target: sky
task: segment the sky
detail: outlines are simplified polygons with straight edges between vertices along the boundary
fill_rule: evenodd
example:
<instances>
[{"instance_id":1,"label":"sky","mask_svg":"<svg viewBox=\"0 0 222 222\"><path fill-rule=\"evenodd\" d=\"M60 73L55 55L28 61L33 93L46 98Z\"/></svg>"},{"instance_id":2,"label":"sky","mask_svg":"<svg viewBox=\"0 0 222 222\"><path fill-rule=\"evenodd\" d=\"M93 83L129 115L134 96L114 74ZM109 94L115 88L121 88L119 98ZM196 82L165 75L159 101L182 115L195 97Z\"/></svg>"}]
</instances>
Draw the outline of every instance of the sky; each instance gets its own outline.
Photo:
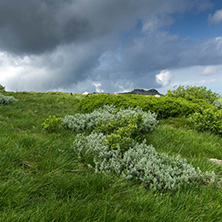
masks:
<instances>
[{"instance_id":1,"label":"sky","mask_svg":"<svg viewBox=\"0 0 222 222\"><path fill-rule=\"evenodd\" d=\"M216 0L106 0L1 0L0 5L0 83L9 91L33 91L40 92L57 91L77 93L90 92L104 92L108 93L125 92L135 89L156 89L161 93L165 94L168 90L180 85L205 86L209 89L222 95L222 0Z\"/></svg>"}]
</instances>

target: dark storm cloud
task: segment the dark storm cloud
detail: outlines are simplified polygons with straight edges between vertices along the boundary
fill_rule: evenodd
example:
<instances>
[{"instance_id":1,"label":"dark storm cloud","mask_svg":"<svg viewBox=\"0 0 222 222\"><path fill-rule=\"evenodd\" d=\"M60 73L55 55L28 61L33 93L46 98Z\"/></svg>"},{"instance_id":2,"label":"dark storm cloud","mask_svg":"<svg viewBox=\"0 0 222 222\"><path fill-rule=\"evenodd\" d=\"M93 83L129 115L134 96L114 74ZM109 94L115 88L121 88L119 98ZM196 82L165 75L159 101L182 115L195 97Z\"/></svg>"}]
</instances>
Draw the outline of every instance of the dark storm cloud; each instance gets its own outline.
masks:
<instances>
[{"instance_id":1,"label":"dark storm cloud","mask_svg":"<svg viewBox=\"0 0 222 222\"><path fill-rule=\"evenodd\" d=\"M221 63L221 40L212 40L197 43L174 36L167 33L158 31L159 28L172 24L173 20L172 13L182 13L193 8L200 11L209 6L209 1L199 0L114 0L107 1L103 0L6 0L0 2L0 52L5 51L21 57L28 56L28 62L22 60L16 66L21 68L10 80L11 86L25 90L34 90L43 91L55 89L75 89L80 92L95 88L93 84L101 83L101 87L106 91L112 92L127 88L138 87L148 88L158 86L154 76L163 69L176 68L202 64L208 65ZM137 22L141 20L141 36L132 35L123 40L124 34L134 32ZM122 43L121 49L117 50Z\"/></svg>"},{"instance_id":2,"label":"dark storm cloud","mask_svg":"<svg viewBox=\"0 0 222 222\"><path fill-rule=\"evenodd\" d=\"M207 40L200 42L185 39L181 39L180 37L171 35L166 32L157 32L148 36L136 39L129 42L123 51L123 58L124 67L134 72L140 73L144 73L148 70L151 72L157 70L172 68L177 68L193 66L198 65L214 65L221 64L222 58L222 38L218 38Z\"/></svg>"},{"instance_id":3,"label":"dark storm cloud","mask_svg":"<svg viewBox=\"0 0 222 222\"><path fill-rule=\"evenodd\" d=\"M96 38L105 35L118 37L126 31L134 27L137 19L146 20L157 14L162 14L166 13L179 12L183 11L192 6L197 4L199 0L190 1L178 0L154 0L113 0L111 1L97 0L23 0L2 0L0 3L0 49L19 54L40 54L55 49L57 46L74 42L89 41L93 38Z\"/></svg>"},{"instance_id":4,"label":"dark storm cloud","mask_svg":"<svg viewBox=\"0 0 222 222\"><path fill-rule=\"evenodd\" d=\"M66 14L67 9L72 2L73 1L52 1L46 0L42 1L32 0L9 0L5 1L0 1L0 49L20 54L38 54L53 49L58 45L65 44L81 39L90 31L90 25L86 18L82 18L78 15L72 14L68 11Z\"/></svg>"}]
</instances>

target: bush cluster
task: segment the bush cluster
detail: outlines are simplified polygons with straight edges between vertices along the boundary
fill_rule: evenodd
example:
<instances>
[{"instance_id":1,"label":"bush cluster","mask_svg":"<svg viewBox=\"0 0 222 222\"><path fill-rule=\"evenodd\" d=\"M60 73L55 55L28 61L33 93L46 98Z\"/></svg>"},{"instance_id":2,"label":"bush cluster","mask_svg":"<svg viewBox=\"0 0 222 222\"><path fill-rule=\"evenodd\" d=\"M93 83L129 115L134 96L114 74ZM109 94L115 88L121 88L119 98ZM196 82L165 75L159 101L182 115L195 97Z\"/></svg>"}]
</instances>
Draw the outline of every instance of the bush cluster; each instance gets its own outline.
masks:
<instances>
[{"instance_id":1,"label":"bush cluster","mask_svg":"<svg viewBox=\"0 0 222 222\"><path fill-rule=\"evenodd\" d=\"M120 116L122 115L115 116L108 121L98 123L97 128L94 130L99 133L104 133L102 134L107 135L105 141L107 145L108 145L110 149L116 149L120 148L122 150L120 151L125 151L129 149L129 147L133 146L135 142L136 141L140 141L143 137L144 133L146 133L148 128L149 127L144 127L143 121L142 114L138 114L140 115L124 116Z\"/></svg>"},{"instance_id":2,"label":"bush cluster","mask_svg":"<svg viewBox=\"0 0 222 222\"><path fill-rule=\"evenodd\" d=\"M98 173L114 173L127 179L134 179L142 182L144 186L154 190L175 190L185 185L215 183L215 177L214 173L202 173L200 169L196 169L186 162L186 160L179 157L171 157L165 154L157 153L152 145L146 145L146 140L139 144L140 143L135 143L135 145L124 152L119 148L117 149L110 149L106 142L106 136L101 133L91 133L89 136L77 135L77 139L74 141L73 148L80 159L88 162L90 167L94 169Z\"/></svg>"},{"instance_id":3,"label":"bush cluster","mask_svg":"<svg viewBox=\"0 0 222 222\"><path fill-rule=\"evenodd\" d=\"M0 84L0 91L5 91L5 87Z\"/></svg>"},{"instance_id":4,"label":"bush cluster","mask_svg":"<svg viewBox=\"0 0 222 222\"><path fill-rule=\"evenodd\" d=\"M156 115L149 112L145 112L141 109L137 107L135 108L123 108L118 109L113 106L106 105L96 110L91 113L82 114L78 113L74 115L69 115L65 116L62 120L62 125L66 128L71 130L77 133L85 132L86 131L90 132L96 129L104 130L109 127L116 128L116 130L120 126L118 122L121 121L122 123L125 121L124 126L128 125L131 117L132 117L131 121L137 121L132 119L134 118L137 119L141 114L141 120L139 123L141 124L142 130L144 133L154 129L158 122L156 119ZM130 117L129 120L125 117Z\"/></svg>"},{"instance_id":5,"label":"bush cluster","mask_svg":"<svg viewBox=\"0 0 222 222\"><path fill-rule=\"evenodd\" d=\"M166 95L170 97L179 98L183 98L187 100L195 102L199 102L200 100L204 100L211 104L218 98L219 94L215 93L214 94L211 90L207 90L207 88L202 86L199 87L195 86L179 86L173 90L168 90L167 94Z\"/></svg>"},{"instance_id":6,"label":"bush cluster","mask_svg":"<svg viewBox=\"0 0 222 222\"><path fill-rule=\"evenodd\" d=\"M207 109L203 109L199 112L197 112L190 116L190 120L194 126L195 129L199 131L210 131L216 134L222 135L222 110L218 110L217 108L209 108Z\"/></svg>"},{"instance_id":7,"label":"bush cluster","mask_svg":"<svg viewBox=\"0 0 222 222\"><path fill-rule=\"evenodd\" d=\"M88 131L90 132L96 128L97 123L101 121L102 120L104 121L108 119L114 114L116 110L114 106L104 106L104 107L94 111L92 113L82 114L78 113L74 115L69 115L65 116L62 120L62 125L66 128L71 130L74 132L79 133L83 132Z\"/></svg>"},{"instance_id":8,"label":"bush cluster","mask_svg":"<svg viewBox=\"0 0 222 222\"><path fill-rule=\"evenodd\" d=\"M51 115L43 122L42 126L43 124L43 129L50 133L56 132L59 128L61 123L61 120L62 118L54 116L51 116Z\"/></svg>"},{"instance_id":9,"label":"bush cluster","mask_svg":"<svg viewBox=\"0 0 222 222\"><path fill-rule=\"evenodd\" d=\"M94 169L96 173L114 173L127 179L132 179L141 182L144 186L154 190L175 190L185 185L200 184L205 184L215 182L215 177L214 173L203 173L198 169L194 168L183 159L176 157L171 157L165 154L157 153L152 145L147 145L143 135L154 129L157 125L156 114L147 113L138 108L122 108L118 109L113 106L106 105L104 108L100 108L89 114L80 114L66 117L62 120L64 125L76 132L79 131L84 132L85 128L91 132L88 136L85 134L78 134L73 146L74 151L81 160L87 162L90 167ZM71 122L69 123L71 117Z\"/></svg>"},{"instance_id":10,"label":"bush cluster","mask_svg":"<svg viewBox=\"0 0 222 222\"><path fill-rule=\"evenodd\" d=\"M183 98L177 98L165 96L158 98L152 96L134 95L118 95L97 94L87 97L80 101L79 106L80 110L87 113L91 112L105 105L113 105L118 108L123 107L127 108L130 107L140 107L144 111L149 111L157 114L158 118L162 118L188 116L193 113L201 107L208 107L210 106L207 102L203 101L199 101L196 103L187 100Z\"/></svg>"},{"instance_id":11,"label":"bush cluster","mask_svg":"<svg viewBox=\"0 0 222 222\"><path fill-rule=\"evenodd\" d=\"M4 96L4 95L0 93L0 105L8 105L16 101L18 101L12 96Z\"/></svg>"}]
</instances>

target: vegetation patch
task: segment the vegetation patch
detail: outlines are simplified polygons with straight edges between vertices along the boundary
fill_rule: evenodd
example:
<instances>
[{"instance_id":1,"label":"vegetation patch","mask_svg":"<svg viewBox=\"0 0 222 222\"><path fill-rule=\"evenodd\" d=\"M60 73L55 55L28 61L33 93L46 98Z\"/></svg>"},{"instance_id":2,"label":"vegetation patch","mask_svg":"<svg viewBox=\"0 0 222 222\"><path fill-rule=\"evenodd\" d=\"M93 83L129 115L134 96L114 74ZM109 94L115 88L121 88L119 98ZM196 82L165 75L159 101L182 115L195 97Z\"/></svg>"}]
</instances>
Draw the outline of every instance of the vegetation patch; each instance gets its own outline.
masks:
<instances>
[{"instance_id":1,"label":"vegetation patch","mask_svg":"<svg viewBox=\"0 0 222 222\"><path fill-rule=\"evenodd\" d=\"M112 131L114 127L116 130L121 125L117 122L119 121L123 121L121 122L127 121L125 117L136 118L140 118L142 130L141 132L147 132L154 129L156 126L158 122L156 119L156 114L149 112L145 112L141 109L139 107L133 108L126 108L122 107L118 109L114 106L105 105L105 106L93 111L94 112L84 114L78 113L74 115L69 115L65 116L62 120L62 123L64 127L78 133L86 131L90 132L96 128L104 131L109 129ZM99 128L97 127L100 126Z\"/></svg>"},{"instance_id":2,"label":"vegetation patch","mask_svg":"<svg viewBox=\"0 0 222 222\"><path fill-rule=\"evenodd\" d=\"M189 101L198 102L201 100L207 101L208 103L212 104L214 101L218 99L219 95L219 94L216 93L211 91L212 90L207 90L207 88L202 86L196 87L198 86L179 86L173 90L168 90L166 95L170 97L179 98L183 98Z\"/></svg>"},{"instance_id":3,"label":"vegetation patch","mask_svg":"<svg viewBox=\"0 0 222 222\"><path fill-rule=\"evenodd\" d=\"M51 115L43 122L42 126L43 124L43 129L50 133L58 131L58 128L59 130L61 124L61 120L62 118L54 116L51 116Z\"/></svg>"},{"instance_id":4,"label":"vegetation patch","mask_svg":"<svg viewBox=\"0 0 222 222\"><path fill-rule=\"evenodd\" d=\"M190 116L190 120L193 124L194 128L199 131L210 131L216 134L222 135L222 110L219 110L215 108L209 108L207 109L202 109L201 112L197 112Z\"/></svg>"},{"instance_id":5,"label":"vegetation patch","mask_svg":"<svg viewBox=\"0 0 222 222\"><path fill-rule=\"evenodd\" d=\"M12 96L4 96L4 95L0 93L0 105L8 105L12 103L18 101Z\"/></svg>"},{"instance_id":6,"label":"vegetation patch","mask_svg":"<svg viewBox=\"0 0 222 222\"><path fill-rule=\"evenodd\" d=\"M87 97L80 101L79 106L80 110L83 112L89 113L105 105L113 105L118 108L123 107L127 108L130 107L140 107L143 111L147 112L149 111L157 114L159 119L162 118L187 116L193 113L201 107L206 107L211 106L207 102L203 101L199 101L196 103L187 100L183 98L178 98L163 96L159 98L151 96L135 95L115 95L100 94L96 95L91 95Z\"/></svg>"},{"instance_id":7,"label":"vegetation patch","mask_svg":"<svg viewBox=\"0 0 222 222\"><path fill-rule=\"evenodd\" d=\"M157 153L155 149L152 145L146 145L145 139L142 144L137 143L124 152L123 151L120 146L114 150L109 147L106 142L106 137L102 134L93 133L86 137L78 135L76 140L74 142L73 148L78 157L88 162L90 167L94 169L98 173L114 173L127 179L134 179L142 182L144 186L154 190L176 190L186 185L216 183L215 173L202 173L199 168L196 169L178 156L179 157L171 157L163 153Z\"/></svg>"},{"instance_id":8,"label":"vegetation patch","mask_svg":"<svg viewBox=\"0 0 222 222\"><path fill-rule=\"evenodd\" d=\"M74 142L73 148L78 157L89 164L97 173L114 173L125 178L130 179L137 180L143 183L143 185L153 190L176 190L185 185L202 184L215 183L216 179L214 173L202 173L199 168L196 169L179 157L170 157L166 154L157 153L155 149L152 145L147 145L143 135L152 131L156 126L157 122L155 114L147 113L138 108L123 108L117 109L112 106L106 106L102 109L95 110L90 114L80 114L72 117L64 118L63 124L75 131L77 129L91 129L91 134L87 136L79 134ZM98 124L93 124L88 120L92 119ZM72 123L69 125L70 118ZM86 126L90 123L90 127ZM103 116L103 110L105 114Z\"/></svg>"},{"instance_id":9,"label":"vegetation patch","mask_svg":"<svg viewBox=\"0 0 222 222\"><path fill-rule=\"evenodd\" d=\"M94 126L85 130L81 126L79 131L72 127L68 131L61 127L62 121L69 115L78 119L82 118L81 114L91 114L79 109L78 105L83 98L91 98L79 94L59 93L11 92L1 91L6 96L12 96L20 101L10 105L0 105L0 154L1 177L0 186L1 202L0 221L157 221L181 222L200 221L220 221L222 216L221 202L222 194L221 187L208 185L216 183L222 176L222 165L209 161L210 158L222 160L222 137L210 131L198 132L193 130L188 123L188 117L178 118L160 119L158 125L149 125L149 118L157 124L156 115L140 108L137 114L134 109L137 105L128 106L128 95L122 95L121 101L125 108L120 112L120 106L116 107L105 121L100 121L103 117L97 119ZM60 127L51 133L45 133L42 123L47 119L46 123L54 122L54 117L63 119L57 122ZM184 179L178 173L178 168L184 173L191 171L194 175L186 174L189 183L183 183ZM129 139L127 147L121 140L115 140L116 136ZM145 104L148 97L141 96L141 104ZM201 103L195 103L181 98L177 98L202 107ZM178 179L178 183L172 179L172 174ZM215 172L215 176L211 173L205 175L206 171ZM87 139L94 141L95 147ZM140 100L137 96L132 100ZM170 100L177 100L173 96ZM91 164L91 169L86 165ZM87 121L87 127L91 116ZM165 171L171 175L164 174ZM131 107L131 111L126 107ZM98 153L94 153L98 148ZM151 178L147 178L149 173Z\"/></svg>"}]
</instances>

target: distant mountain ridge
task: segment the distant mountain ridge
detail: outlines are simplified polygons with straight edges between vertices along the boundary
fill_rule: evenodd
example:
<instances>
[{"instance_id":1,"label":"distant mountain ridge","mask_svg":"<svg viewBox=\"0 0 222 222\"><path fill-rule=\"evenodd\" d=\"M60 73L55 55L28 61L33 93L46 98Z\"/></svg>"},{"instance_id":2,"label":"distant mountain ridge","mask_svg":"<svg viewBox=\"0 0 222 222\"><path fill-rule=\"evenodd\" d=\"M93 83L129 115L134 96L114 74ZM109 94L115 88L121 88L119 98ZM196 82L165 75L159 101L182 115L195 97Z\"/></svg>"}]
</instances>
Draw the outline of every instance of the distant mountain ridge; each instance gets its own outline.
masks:
<instances>
[{"instance_id":1,"label":"distant mountain ridge","mask_svg":"<svg viewBox=\"0 0 222 222\"><path fill-rule=\"evenodd\" d=\"M155 89L146 90L142 89L134 89L134 90L130 92L125 92L120 94L131 94L146 95L158 95L162 96L162 94L161 94Z\"/></svg>"}]
</instances>

